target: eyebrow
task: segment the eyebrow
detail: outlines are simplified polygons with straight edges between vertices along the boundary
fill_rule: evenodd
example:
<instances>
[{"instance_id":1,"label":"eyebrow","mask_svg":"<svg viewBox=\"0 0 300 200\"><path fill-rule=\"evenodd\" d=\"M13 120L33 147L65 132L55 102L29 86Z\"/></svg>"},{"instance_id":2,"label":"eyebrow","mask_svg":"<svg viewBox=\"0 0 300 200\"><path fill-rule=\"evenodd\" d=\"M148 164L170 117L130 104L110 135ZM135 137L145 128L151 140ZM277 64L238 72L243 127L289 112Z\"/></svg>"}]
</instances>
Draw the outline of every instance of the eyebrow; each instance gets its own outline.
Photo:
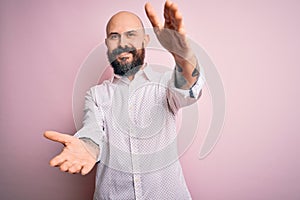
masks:
<instances>
[{"instance_id":1,"label":"eyebrow","mask_svg":"<svg viewBox=\"0 0 300 200\"><path fill-rule=\"evenodd\" d=\"M131 30L129 31L123 32L128 34L129 33L137 33L137 30ZM108 36L112 35L116 35L114 34L119 35L121 34L117 32L110 32L108 35Z\"/></svg>"},{"instance_id":2,"label":"eyebrow","mask_svg":"<svg viewBox=\"0 0 300 200\"><path fill-rule=\"evenodd\" d=\"M119 33L115 32L111 32L108 34L108 36L113 35L117 35L115 34L120 35Z\"/></svg>"},{"instance_id":3,"label":"eyebrow","mask_svg":"<svg viewBox=\"0 0 300 200\"><path fill-rule=\"evenodd\" d=\"M135 30L131 30L124 33L134 33L132 32L136 33L138 31Z\"/></svg>"}]
</instances>

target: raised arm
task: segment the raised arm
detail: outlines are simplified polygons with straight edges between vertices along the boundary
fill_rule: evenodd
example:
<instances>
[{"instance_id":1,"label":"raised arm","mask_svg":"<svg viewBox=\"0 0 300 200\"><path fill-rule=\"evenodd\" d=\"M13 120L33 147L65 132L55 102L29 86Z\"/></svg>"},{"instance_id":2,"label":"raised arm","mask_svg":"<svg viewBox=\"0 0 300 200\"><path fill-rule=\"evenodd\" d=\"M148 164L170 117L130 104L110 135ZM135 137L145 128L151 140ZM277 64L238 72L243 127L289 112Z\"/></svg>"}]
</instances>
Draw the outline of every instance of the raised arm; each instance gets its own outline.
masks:
<instances>
[{"instance_id":1,"label":"raised arm","mask_svg":"<svg viewBox=\"0 0 300 200\"><path fill-rule=\"evenodd\" d=\"M146 3L145 8L146 13L154 29L156 35L162 46L168 50L173 56L176 64L175 83L175 87L182 89L190 89L194 85L198 78L200 70L199 66L197 64L197 59L192 50L187 39L185 29L183 23L183 18L181 13L179 12L177 4L167 0L164 6L164 16L165 20L163 24L159 20L153 8L150 3Z\"/></svg>"}]
</instances>

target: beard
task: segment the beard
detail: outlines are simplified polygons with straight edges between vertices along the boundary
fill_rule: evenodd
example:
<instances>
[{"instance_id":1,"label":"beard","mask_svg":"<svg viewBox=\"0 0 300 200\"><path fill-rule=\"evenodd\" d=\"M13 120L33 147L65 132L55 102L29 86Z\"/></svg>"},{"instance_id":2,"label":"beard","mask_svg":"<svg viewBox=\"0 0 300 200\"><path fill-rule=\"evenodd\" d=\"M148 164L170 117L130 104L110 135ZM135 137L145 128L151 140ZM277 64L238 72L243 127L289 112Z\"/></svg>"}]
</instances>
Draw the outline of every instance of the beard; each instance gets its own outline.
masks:
<instances>
[{"instance_id":1,"label":"beard","mask_svg":"<svg viewBox=\"0 0 300 200\"><path fill-rule=\"evenodd\" d=\"M144 63L145 53L144 44L142 48L138 50L134 47L129 47L127 46L123 47L119 46L110 53L108 50L107 53L108 59L113 69L115 74L122 76L129 76L133 75L137 73ZM121 54L122 53L131 53L133 58L131 62L126 61L122 63L117 60L117 56Z\"/></svg>"}]
</instances>

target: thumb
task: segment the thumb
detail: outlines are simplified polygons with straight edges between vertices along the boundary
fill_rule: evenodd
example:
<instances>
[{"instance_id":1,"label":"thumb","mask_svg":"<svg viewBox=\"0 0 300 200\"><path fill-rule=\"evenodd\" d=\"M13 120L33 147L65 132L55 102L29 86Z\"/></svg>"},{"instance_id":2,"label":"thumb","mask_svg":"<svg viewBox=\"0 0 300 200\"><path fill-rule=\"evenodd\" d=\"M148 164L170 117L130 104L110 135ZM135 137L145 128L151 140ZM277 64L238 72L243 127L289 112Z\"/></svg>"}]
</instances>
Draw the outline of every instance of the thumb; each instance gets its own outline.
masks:
<instances>
[{"instance_id":1,"label":"thumb","mask_svg":"<svg viewBox=\"0 0 300 200\"><path fill-rule=\"evenodd\" d=\"M44 137L46 137L46 138L51 140L57 142L64 144L68 143L69 142L73 139L73 136L67 135L69 134L64 134L54 131L47 131L44 133Z\"/></svg>"},{"instance_id":2,"label":"thumb","mask_svg":"<svg viewBox=\"0 0 300 200\"><path fill-rule=\"evenodd\" d=\"M161 26L160 22L155 12L153 7L152 6L148 1L145 5L145 9L147 16L149 19L153 27L160 28Z\"/></svg>"}]
</instances>

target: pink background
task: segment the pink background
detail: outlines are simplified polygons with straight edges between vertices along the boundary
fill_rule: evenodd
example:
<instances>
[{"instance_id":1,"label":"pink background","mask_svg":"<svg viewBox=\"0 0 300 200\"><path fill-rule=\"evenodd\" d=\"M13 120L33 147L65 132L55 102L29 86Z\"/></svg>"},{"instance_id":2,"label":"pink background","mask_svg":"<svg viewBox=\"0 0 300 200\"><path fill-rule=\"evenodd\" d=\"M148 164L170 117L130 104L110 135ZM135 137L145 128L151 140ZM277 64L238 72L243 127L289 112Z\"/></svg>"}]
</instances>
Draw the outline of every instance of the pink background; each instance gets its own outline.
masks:
<instances>
[{"instance_id":1,"label":"pink background","mask_svg":"<svg viewBox=\"0 0 300 200\"><path fill-rule=\"evenodd\" d=\"M284 199L293 200L300 199L300 167L299 154L300 138L299 134L300 100L299 80L300 24L300 1L284 1L264 0L198 1L177 1L183 14L188 34L205 49L217 67L224 84L226 96L226 117L221 138L212 153L202 161L198 159L201 142L209 124L211 103L209 92L205 89L200 104L200 124L198 137L181 159L187 183L194 199L213 200L256 200L265 199L280 200ZM0 146L1 163L0 168L0 199L53 199L60 200L91 199L94 188L94 172L84 177L79 175L70 175L48 166L49 159L61 150L62 146L46 140L42 135L45 130L53 130L73 134L75 129L72 113L72 89L80 65L91 50L105 39L104 27L109 17L118 10L130 10L138 14L144 22L146 27L150 26L143 9L144 1L137 0L125 1L75 1L1 0L0 5L0 131L1 135ZM161 14L163 1L152 1L155 7Z\"/></svg>"}]
</instances>

